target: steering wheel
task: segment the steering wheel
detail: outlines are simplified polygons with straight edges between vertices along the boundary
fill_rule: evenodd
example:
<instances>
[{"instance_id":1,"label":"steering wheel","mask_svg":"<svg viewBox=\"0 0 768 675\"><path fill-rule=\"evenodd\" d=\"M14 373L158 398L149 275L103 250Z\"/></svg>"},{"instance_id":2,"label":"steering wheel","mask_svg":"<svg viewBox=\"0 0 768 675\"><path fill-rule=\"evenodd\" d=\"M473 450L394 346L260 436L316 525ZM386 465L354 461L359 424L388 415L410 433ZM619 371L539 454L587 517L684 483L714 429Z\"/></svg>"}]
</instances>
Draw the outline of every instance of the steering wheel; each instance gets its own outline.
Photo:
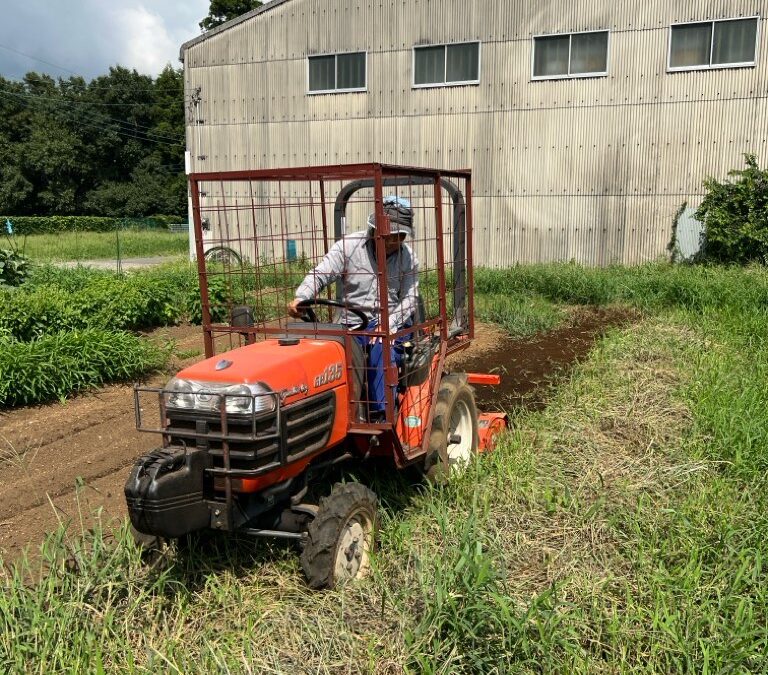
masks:
<instances>
[{"instance_id":1,"label":"steering wheel","mask_svg":"<svg viewBox=\"0 0 768 675\"><path fill-rule=\"evenodd\" d=\"M304 310L301 319L306 322L313 323L318 323L316 314L311 307L324 306L340 308L354 315L361 322L353 326L350 330L355 331L363 330L368 326L369 320L366 314L358 307L348 305L342 302L320 298L316 298L302 301L296 305L298 309Z\"/></svg>"}]
</instances>

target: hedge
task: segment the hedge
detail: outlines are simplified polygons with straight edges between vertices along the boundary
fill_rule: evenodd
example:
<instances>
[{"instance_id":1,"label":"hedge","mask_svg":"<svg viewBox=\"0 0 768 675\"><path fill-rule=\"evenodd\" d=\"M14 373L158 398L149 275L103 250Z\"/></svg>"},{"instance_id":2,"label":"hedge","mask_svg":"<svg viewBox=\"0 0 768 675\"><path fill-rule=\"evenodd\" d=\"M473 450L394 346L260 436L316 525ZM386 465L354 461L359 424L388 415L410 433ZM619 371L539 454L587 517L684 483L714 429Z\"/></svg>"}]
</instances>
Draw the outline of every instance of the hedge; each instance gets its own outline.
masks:
<instances>
[{"instance_id":1,"label":"hedge","mask_svg":"<svg viewBox=\"0 0 768 675\"><path fill-rule=\"evenodd\" d=\"M157 215L146 218L121 218L90 216L0 216L0 226L5 231L6 221L10 220L13 226L14 233L18 235L45 234L51 234L80 231L97 232L112 232L119 228L160 229L167 229L169 225L174 224L184 223L185 219L178 216Z\"/></svg>"}]
</instances>

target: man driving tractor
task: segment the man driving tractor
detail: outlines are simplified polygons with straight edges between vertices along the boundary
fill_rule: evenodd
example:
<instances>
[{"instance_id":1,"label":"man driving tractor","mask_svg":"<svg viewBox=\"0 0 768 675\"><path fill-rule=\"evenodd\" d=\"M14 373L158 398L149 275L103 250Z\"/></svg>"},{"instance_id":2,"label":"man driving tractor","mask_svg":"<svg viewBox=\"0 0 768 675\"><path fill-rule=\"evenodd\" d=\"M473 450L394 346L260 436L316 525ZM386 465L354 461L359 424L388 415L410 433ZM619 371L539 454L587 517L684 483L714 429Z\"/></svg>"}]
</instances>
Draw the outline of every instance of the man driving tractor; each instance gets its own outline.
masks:
<instances>
[{"instance_id":1,"label":"man driving tractor","mask_svg":"<svg viewBox=\"0 0 768 675\"><path fill-rule=\"evenodd\" d=\"M375 236L376 230L376 219L373 213L368 217L366 230L349 234L335 242L327 254L314 269L309 272L296 290L295 299L287 306L291 316L299 318L303 314L301 303L315 298L330 284L340 281L342 285L342 297L345 304L363 311L369 321L367 329L375 329L380 322ZM413 211L408 200L395 196L384 198L383 209L390 222L390 234L384 236L389 302L388 333L393 334L411 324L418 305L418 261L414 252L405 242L407 236L413 237ZM383 360L383 351L380 339L371 339L365 336L355 336L368 354L368 397L369 416L372 422L384 410L385 392ZM357 322L347 310L341 310L337 322L349 326ZM394 348L391 353L391 361L398 365L403 351ZM402 339L395 342L396 347Z\"/></svg>"}]
</instances>

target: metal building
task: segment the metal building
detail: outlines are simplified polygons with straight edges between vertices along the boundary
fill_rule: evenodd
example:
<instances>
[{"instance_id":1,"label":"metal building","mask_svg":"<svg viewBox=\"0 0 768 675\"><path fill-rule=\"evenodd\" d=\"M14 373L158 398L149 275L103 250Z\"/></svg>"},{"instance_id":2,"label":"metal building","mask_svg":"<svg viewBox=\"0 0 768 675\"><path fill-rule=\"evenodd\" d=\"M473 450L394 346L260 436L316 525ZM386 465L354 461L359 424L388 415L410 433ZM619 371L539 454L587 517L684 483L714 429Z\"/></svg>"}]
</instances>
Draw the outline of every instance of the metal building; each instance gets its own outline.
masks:
<instances>
[{"instance_id":1,"label":"metal building","mask_svg":"<svg viewBox=\"0 0 768 675\"><path fill-rule=\"evenodd\" d=\"M766 159L768 77L763 19L768 0L588 0L274 0L181 46L189 111L186 141L194 172L378 161L406 165L473 169L476 263L493 266L542 261L575 261L587 264L635 263L664 256L675 214L684 200L694 207L702 200L702 180L742 166L744 152Z\"/></svg>"}]
</instances>

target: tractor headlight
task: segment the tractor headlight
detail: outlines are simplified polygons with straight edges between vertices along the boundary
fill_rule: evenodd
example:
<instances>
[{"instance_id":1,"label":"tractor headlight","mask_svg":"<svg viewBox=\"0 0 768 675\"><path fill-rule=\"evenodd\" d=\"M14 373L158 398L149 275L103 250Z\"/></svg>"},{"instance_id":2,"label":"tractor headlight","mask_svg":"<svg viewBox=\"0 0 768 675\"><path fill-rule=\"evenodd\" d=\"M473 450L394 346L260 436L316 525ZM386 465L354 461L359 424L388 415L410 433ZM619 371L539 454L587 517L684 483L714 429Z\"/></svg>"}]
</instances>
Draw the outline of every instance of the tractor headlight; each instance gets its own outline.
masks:
<instances>
[{"instance_id":1,"label":"tractor headlight","mask_svg":"<svg viewBox=\"0 0 768 675\"><path fill-rule=\"evenodd\" d=\"M186 380L174 378L167 384L165 389L170 392L167 397L166 405L172 408L189 409L194 407L194 390L191 382Z\"/></svg>"},{"instance_id":2,"label":"tractor headlight","mask_svg":"<svg viewBox=\"0 0 768 675\"><path fill-rule=\"evenodd\" d=\"M275 399L271 390L265 384L228 384L173 378L166 387L167 395L166 404L169 408L182 409L191 409L210 412L219 412L224 399L227 413L236 414L255 414L274 411L276 406Z\"/></svg>"}]
</instances>

